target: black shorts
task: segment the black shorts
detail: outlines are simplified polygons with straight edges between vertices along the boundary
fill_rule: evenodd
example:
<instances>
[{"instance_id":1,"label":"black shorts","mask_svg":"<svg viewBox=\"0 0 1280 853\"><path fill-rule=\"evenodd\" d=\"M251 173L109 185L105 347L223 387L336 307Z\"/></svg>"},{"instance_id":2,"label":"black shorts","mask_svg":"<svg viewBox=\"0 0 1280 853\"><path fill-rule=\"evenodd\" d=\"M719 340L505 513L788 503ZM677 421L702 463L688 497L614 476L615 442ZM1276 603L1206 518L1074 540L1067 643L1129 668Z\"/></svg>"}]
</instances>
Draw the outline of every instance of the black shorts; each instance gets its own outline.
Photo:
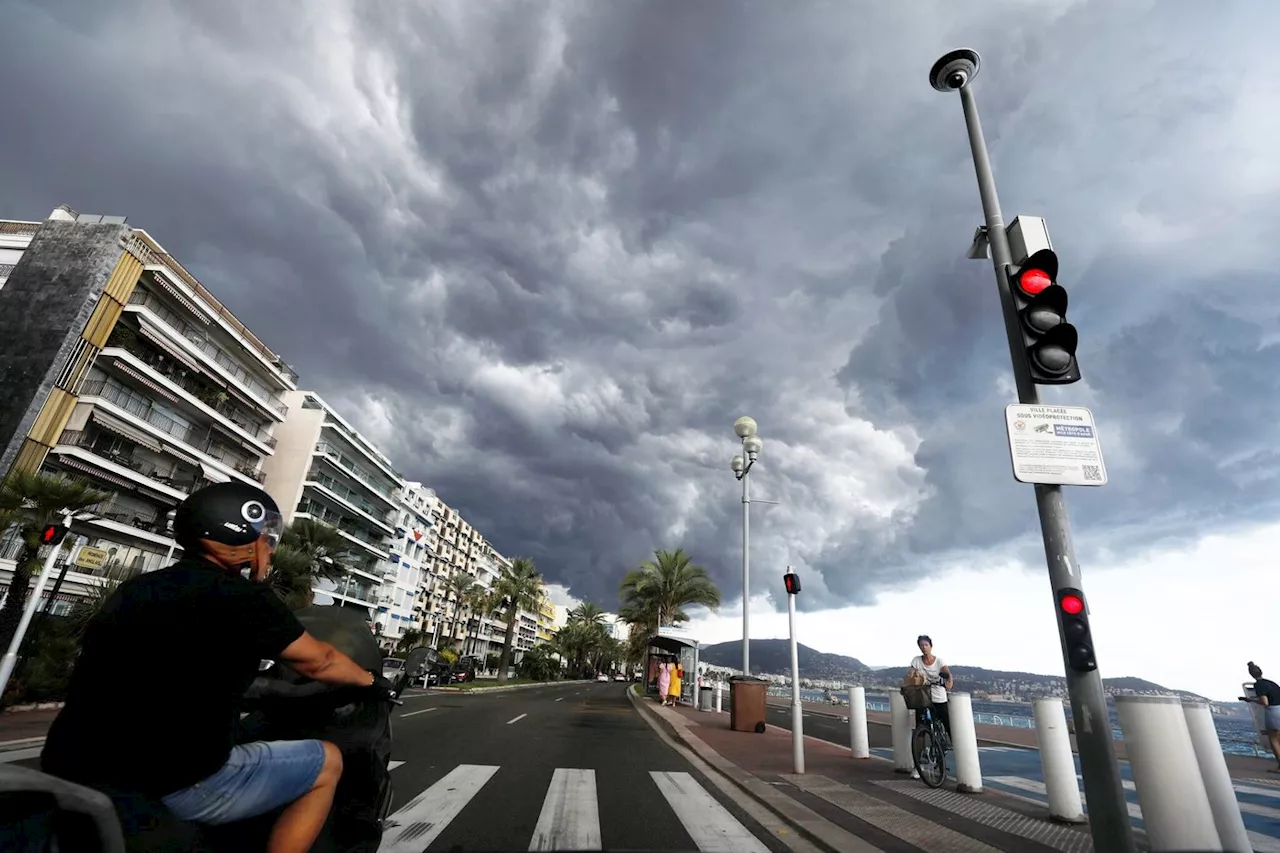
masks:
<instances>
[{"instance_id":1,"label":"black shorts","mask_svg":"<svg viewBox=\"0 0 1280 853\"><path fill-rule=\"evenodd\" d=\"M951 735L949 712L949 706L947 702L941 703L934 703L930 709L934 717L940 721L948 735ZM917 710L915 713L917 726L924 720L924 710Z\"/></svg>"}]
</instances>

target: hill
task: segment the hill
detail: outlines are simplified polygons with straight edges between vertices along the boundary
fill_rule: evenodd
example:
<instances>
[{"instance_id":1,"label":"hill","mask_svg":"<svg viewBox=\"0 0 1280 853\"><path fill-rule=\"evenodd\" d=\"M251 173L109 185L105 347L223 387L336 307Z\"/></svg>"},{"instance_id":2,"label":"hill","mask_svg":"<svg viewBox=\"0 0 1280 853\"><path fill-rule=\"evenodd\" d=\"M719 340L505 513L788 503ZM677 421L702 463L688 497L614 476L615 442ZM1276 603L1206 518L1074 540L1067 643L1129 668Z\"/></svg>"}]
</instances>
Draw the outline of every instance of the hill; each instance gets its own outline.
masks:
<instances>
[{"instance_id":1,"label":"hill","mask_svg":"<svg viewBox=\"0 0 1280 853\"><path fill-rule=\"evenodd\" d=\"M890 687L900 685L907 672L907 666L871 668L852 657L821 652L799 643L798 656L802 680L833 680L866 685ZM1012 693L1023 695L1052 694L1066 687L1064 676L999 670L963 665L950 665L957 682L967 690L997 694ZM751 660L753 674L789 675L790 670L789 641L782 639L751 640ZM1108 693L1126 692L1175 694L1186 697L1203 698L1187 691L1176 690L1139 678L1128 676L1103 680ZM700 653L701 660L714 665L736 668L741 665L741 642L732 641L704 647Z\"/></svg>"},{"instance_id":2,"label":"hill","mask_svg":"<svg viewBox=\"0 0 1280 853\"><path fill-rule=\"evenodd\" d=\"M859 676L869 672L869 668L853 657L821 652L799 643L797 649L800 670L806 679L835 679ZM750 640L750 655L753 672L762 673L784 674L790 671L789 641L780 639ZM700 660L718 666L741 667L741 641L732 641L704 647L700 651Z\"/></svg>"}]
</instances>

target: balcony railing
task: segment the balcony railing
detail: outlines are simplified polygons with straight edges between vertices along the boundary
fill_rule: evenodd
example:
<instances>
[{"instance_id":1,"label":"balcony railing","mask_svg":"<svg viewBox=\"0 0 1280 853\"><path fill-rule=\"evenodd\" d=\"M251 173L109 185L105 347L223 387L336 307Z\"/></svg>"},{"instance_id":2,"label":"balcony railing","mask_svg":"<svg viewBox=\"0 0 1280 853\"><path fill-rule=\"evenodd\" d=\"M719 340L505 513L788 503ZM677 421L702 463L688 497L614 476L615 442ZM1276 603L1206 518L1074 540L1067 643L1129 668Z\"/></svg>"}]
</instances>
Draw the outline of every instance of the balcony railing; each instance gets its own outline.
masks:
<instances>
[{"instance_id":1,"label":"balcony railing","mask_svg":"<svg viewBox=\"0 0 1280 853\"><path fill-rule=\"evenodd\" d=\"M348 473L367 484L374 491L388 500L392 500L393 489L377 489L378 478L371 474L339 449L333 445L322 441L317 444L316 451Z\"/></svg>"},{"instance_id":2,"label":"balcony railing","mask_svg":"<svg viewBox=\"0 0 1280 853\"><path fill-rule=\"evenodd\" d=\"M372 534L368 529L363 527L338 513L333 511L314 501L305 499L299 503L298 512L304 513L354 537L378 551L385 551L386 547L378 542L381 536ZM377 574L376 570L369 570L373 574Z\"/></svg>"},{"instance_id":3,"label":"balcony railing","mask_svg":"<svg viewBox=\"0 0 1280 853\"><path fill-rule=\"evenodd\" d=\"M0 278L6 278L11 275L16 265L14 264L0 264Z\"/></svg>"},{"instance_id":4,"label":"balcony railing","mask_svg":"<svg viewBox=\"0 0 1280 853\"><path fill-rule=\"evenodd\" d=\"M233 467L241 473L263 483L266 476L256 469L252 461L226 448L211 431L201 431L188 424L181 423L155 409L150 400L119 385L103 380L87 380L81 384L78 395L100 397L138 418L207 455Z\"/></svg>"},{"instance_id":5,"label":"balcony railing","mask_svg":"<svg viewBox=\"0 0 1280 853\"><path fill-rule=\"evenodd\" d=\"M182 388L213 410L234 423L257 440L273 448L278 444L265 425L256 424L240 407L229 402L226 393L194 379L186 369L178 366L171 360L145 347L137 338L133 330L123 326L117 326L107 342L107 347L118 347L133 355L168 380Z\"/></svg>"},{"instance_id":6,"label":"balcony railing","mask_svg":"<svg viewBox=\"0 0 1280 853\"><path fill-rule=\"evenodd\" d=\"M342 498L349 503L359 508L374 518L390 525L395 510L382 511L358 493L333 478L318 471L313 468L307 475L308 480L319 483Z\"/></svg>"},{"instance_id":7,"label":"balcony railing","mask_svg":"<svg viewBox=\"0 0 1280 853\"><path fill-rule=\"evenodd\" d=\"M176 463L169 467L163 467L150 460L138 458L136 446L120 447L125 444L125 439L118 439L98 431L81 431L65 430L58 439L58 445L81 447L101 458L126 468L155 481L189 494L210 483L198 469L188 469Z\"/></svg>"},{"instance_id":8,"label":"balcony railing","mask_svg":"<svg viewBox=\"0 0 1280 853\"><path fill-rule=\"evenodd\" d=\"M153 295L143 289L136 289L130 298L130 304L144 306L157 315L195 347L203 352L246 387L253 395L282 416L288 413L287 405L265 385L249 373L243 366L205 336L203 331L184 320Z\"/></svg>"}]
</instances>

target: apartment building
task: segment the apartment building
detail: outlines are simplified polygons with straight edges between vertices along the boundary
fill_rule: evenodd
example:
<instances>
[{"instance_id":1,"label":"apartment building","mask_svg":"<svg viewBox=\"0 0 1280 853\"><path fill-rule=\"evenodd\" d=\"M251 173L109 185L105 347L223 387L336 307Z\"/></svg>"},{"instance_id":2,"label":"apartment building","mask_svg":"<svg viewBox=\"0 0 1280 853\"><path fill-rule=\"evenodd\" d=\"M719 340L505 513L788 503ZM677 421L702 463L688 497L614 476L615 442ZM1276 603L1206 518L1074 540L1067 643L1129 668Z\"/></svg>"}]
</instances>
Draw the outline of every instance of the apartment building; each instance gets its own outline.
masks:
<instances>
[{"instance_id":1,"label":"apartment building","mask_svg":"<svg viewBox=\"0 0 1280 853\"><path fill-rule=\"evenodd\" d=\"M275 453L263 466L265 487L280 507L287 525L297 518L312 518L334 527L350 546L351 556L343 562L343 570L334 589L316 587L316 591L331 595L337 605L367 608L371 621L379 605L380 592L385 584L398 585L400 562L391 560L401 514L404 481L388 459L315 392L292 390L283 397L289 414L277 428Z\"/></svg>"},{"instance_id":2,"label":"apartment building","mask_svg":"<svg viewBox=\"0 0 1280 853\"><path fill-rule=\"evenodd\" d=\"M167 530L170 513L194 488L235 479L258 485L277 446L276 432L287 416L285 397L296 389L297 374L243 325L146 231L129 227L124 218L81 214L60 206L45 222L0 221L0 477L13 468L62 474L83 481L108 494L70 539L108 552L108 563L101 569L68 571L61 598L51 609L60 613L96 574L152 571L181 553ZM19 547L12 532L0 542L0 583L6 583Z\"/></svg>"},{"instance_id":3,"label":"apartment building","mask_svg":"<svg viewBox=\"0 0 1280 853\"><path fill-rule=\"evenodd\" d=\"M556 625L557 612L556 607L545 594L539 603L537 614L537 629L536 638L539 643L551 641L558 629Z\"/></svg>"},{"instance_id":4,"label":"apartment building","mask_svg":"<svg viewBox=\"0 0 1280 853\"><path fill-rule=\"evenodd\" d=\"M436 499L434 491L417 482L406 482L400 490L398 517L392 539L390 559L396 567L396 575L385 579L378 593L378 621L381 626L380 634L393 647L407 630L422 630L425 605L419 597L420 590L430 585L435 574L435 558L437 534L431 515Z\"/></svg>"}]
</instances>

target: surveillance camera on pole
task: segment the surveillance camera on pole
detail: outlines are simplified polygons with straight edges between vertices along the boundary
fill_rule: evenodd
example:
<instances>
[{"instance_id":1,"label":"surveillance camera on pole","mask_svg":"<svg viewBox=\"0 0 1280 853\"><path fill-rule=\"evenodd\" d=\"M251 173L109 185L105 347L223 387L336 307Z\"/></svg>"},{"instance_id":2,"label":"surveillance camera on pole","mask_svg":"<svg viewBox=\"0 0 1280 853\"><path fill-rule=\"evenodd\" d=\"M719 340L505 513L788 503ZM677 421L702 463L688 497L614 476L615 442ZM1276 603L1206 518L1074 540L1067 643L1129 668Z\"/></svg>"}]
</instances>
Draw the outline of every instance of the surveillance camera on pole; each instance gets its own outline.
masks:
<instances>
[{"instance_id":1,"label":"surveillance camera on pole","mask_svg":"<svg viewBox=\"0 0 1280 853\"><path fill-rule=\"evenodd\" d=\"M930 68L929 84L939 92L960 94L985 221L984 233L975 234L969 258L989 256L993 263L1020 406L1032 409L1039 406L1037 384L1071 384L1081 379L1075 355L1078 338L1075 327L1066 322L1067 292L1056 283L1059 262L1050 244L1032 240L1027 257L1013 258L972 86L980 67L980 56L971 49L958 49L944 55ZM1089 632L1080 568L1075 556L1061 485L1033 479L1061 644L1067 685L1077 729L1076 736L1094 847L1097 853L1134 853L1136 848L1109 720L1109 711ZM1070 434L1092 436L1092 426Z\"/></svg>"},{"instance_id":2,"label":"surveillance camera on pole","mask_svg":"<svg viewBox=\"0 0 1280 853\"><path fill-rule=\"evenodd\" d=\"M794 773L803 775L805 764L803 741L803 717L800 693L800 677L798 663L798 648L795 623L796 613L796 597L801 589L800 577L789 566L784 576L784 586L787 593L789 618L792 700L792 736Z\"/></svg>"}]
</instances>

